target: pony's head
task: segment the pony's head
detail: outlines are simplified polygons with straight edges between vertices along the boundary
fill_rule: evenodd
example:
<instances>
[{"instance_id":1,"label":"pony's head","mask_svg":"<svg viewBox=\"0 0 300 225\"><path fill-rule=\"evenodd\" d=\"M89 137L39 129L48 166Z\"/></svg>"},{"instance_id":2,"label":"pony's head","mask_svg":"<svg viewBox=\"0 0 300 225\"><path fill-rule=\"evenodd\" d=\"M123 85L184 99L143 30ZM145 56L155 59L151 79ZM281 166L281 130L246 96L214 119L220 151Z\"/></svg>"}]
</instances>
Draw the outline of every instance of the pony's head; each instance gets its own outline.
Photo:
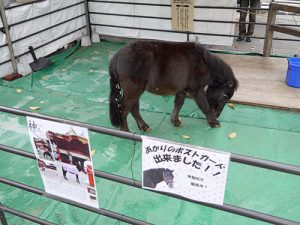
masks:
<instances>
[{"instance_id":1,"label":"pony's head","mask_svg":"<svg viewBox=\"0 0 300 225\"><path fill-rule=\"evenodd\" d=\"M175 170L165 169L164 168L163 174L163 178L166 183L167 184L169 188L173 188L173 177L174 179L173 171Z\"/></svg>"},{"instance_id":2,"label":"pony's head","mask_svg":"<svg viewBox=\"0 0 300 225\"><path fill-rule=\"evenodd\" d=\"M219 117L222 112L225 105L232 97L234 93L234 92L237 88L238 84L236 80L232 81L229 81L224 84L220 85L212 85L207 88L206 94L208 102L210 106L210 109L215 113L216 117Z\"/></svg>"}]
</instances>

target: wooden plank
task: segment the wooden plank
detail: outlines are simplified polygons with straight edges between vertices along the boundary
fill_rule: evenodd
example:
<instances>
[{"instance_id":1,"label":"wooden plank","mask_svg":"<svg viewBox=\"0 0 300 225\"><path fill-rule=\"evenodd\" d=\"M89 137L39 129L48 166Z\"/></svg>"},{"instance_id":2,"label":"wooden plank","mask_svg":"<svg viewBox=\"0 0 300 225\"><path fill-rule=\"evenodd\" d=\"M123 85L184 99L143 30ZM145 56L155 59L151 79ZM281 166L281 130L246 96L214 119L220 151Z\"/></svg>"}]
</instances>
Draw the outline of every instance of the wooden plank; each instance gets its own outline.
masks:
<instances>
[{"instance_id":1,"label":"wooden plank","mask_svg":"<svg viewBox=\"0 0 300 225\"><path fill-rule=\"evenodd\" d=\"M274 3L270 3L270 8L272 5L274 9L277 10L283 11L297 13L295 14L300 14L300 7L295 5L282 4Z\"/></svg>"},{"instance_id":2,"label":"wooden plank","mask_svg":"<svg viewBox=\"0 0 300 225\"><path fill-rule=\"evenodd\" d=\"M285 27L278 25L271 25L270 29L274 31L283 33L288 34L294 36L300 37L300 31L292 28Z\"/></svg>"},{"instance_id":3,"label":"wooden plank","mask_svg":"<svg viewBox=\"0 0 300 225\"><path fill-rule=\"evenodd\" d=\"M275 24L276 18L276 12L277 12L274 8L274 4L270 4L270 8L268 13L267 24L265 34L264 46L263 53L264 56L268 57L271 55L272 43L273 39L273 35L274 31L271 28L271 26Z\"/></svg>"},{"instance_id":4,"label":"wooden plank","mask_svg":"<svg viewBox=\"0 0 300 225\"><path fill-rule=\"evenodd\" d=\"M263 57L259 56L217 54L222 58L231 66L236 76L239 81L240 85L232 100L238 102L249 105L265 106L266 107L291 110L296 111L300 111L300 89L291 87L286 84L286 75L288 67L288 62L286 58Z\"/></svg>"}]
</instances>

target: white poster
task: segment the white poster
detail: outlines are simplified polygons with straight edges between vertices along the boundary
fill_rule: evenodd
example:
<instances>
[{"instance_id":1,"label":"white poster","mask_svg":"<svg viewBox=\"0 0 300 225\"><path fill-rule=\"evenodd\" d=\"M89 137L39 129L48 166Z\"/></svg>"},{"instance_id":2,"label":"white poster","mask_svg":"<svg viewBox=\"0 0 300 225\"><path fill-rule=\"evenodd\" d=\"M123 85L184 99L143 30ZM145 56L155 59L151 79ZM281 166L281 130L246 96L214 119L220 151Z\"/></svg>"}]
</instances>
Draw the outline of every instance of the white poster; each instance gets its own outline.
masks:
<instances>
[{"instance_id":1,"label":"white poster","mask_svg":"<svg viewBox=\"0 0 300 225\"><path fill-rule=\"evenodd\" d=\"M182 31L193 31L194 10L194 0L172 0L172 28L173 30Z\"/></svg>"},{"instance_id":2,"label":"white poster","mask_svg":"<svg viewBox=\"0 0 300 225\"><path fill-rule=\"evenodd\" d=\"M227 174L230 157L230 153L220 152L210 149L182 144L143 136L142 139L142 167L143 173L142 178L143 188L176 194L184 197L198 201L222 205L224 200L224 195L226 186Z\"/></svg>"},{"instance_id":3,"label":"white poster","mask_svg":"<svg viewBox=\"0 0 300 225\"><path fill-rule=\"evenodd\" d=\"M32 146L38 162L38 166L45 188L45 192L66 198L94 207L99 208L99 207L94 174L90 148L89 143L88 130L84 128L35 118L27 117L27 125Z\"/></svg>"}]
</instances>

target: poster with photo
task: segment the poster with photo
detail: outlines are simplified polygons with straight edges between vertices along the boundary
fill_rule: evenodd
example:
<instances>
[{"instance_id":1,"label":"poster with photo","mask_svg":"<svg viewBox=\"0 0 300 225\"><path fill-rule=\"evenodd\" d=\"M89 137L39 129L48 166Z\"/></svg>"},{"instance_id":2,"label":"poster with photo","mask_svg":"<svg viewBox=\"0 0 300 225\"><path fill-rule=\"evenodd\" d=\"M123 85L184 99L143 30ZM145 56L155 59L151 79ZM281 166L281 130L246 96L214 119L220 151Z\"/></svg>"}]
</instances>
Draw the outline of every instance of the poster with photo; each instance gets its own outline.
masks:
<instances>
[{"instance_id":1,"label":"poster with photo","mask_svg":"<svg viewBox=\"0 0 300 225\"><path fill-rule=\"evenodd\" d=\"M143 188L176 194L184 197L198 201L222 205L224 201L224 197L226 185L227 175L230 157L230 153L221 152L206 148L198 147L159 139L150 137L142 136L142 182Z\"/></svg>"},{"instance_id":2,"label":"poster with photo","mask_svg":"<svg viewBox=\"0 0 300 225\"><path fill-rule=\"evenodd\" d=\"M97 208L99 208L95 179L89 142L88 130L85 128L44 120L30 117L27 117L27 125L32 146L38 162L38 166L45 188L45 192L52 194L85 204Z\"/></svg>"}]
</instances>

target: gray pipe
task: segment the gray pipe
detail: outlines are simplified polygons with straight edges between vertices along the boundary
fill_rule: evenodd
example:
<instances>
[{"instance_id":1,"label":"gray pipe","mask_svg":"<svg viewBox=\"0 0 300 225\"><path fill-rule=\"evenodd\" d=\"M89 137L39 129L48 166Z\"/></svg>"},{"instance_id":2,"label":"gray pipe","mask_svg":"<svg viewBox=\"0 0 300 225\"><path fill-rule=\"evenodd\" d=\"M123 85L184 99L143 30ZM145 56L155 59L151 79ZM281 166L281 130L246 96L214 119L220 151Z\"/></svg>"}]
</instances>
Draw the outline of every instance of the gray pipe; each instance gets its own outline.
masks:
<instances>
[{"instance_id":1,"label":"gray pipe","mask_svg":"<svg viewBox=\"0 0 300 225\"><path fill-rule=\"evenodd\" d=\"M15 74L18 74L18 70L13 48L11 38L8 24L5 12L3 0L0 0L0 11L1 17L5 31L6 35L7 42L9 50L9 52L12 64L13 70Z\"/></svg>"}]
</instances>

